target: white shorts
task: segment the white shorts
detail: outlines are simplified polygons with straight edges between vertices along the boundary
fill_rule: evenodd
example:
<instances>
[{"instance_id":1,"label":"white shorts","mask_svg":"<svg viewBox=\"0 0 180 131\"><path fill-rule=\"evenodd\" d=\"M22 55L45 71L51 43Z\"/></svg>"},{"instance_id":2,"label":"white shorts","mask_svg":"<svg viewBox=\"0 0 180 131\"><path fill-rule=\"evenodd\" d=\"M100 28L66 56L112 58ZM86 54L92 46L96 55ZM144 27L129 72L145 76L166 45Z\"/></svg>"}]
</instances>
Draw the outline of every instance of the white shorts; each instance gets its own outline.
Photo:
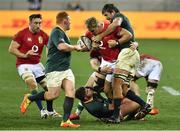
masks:
<instances>
[{"instance_id":1,"label":"white shorts","mask_svg":"<svg viewBox=\"0 0 180 131\"><path fill-rule=\"evenodd\" d=\"M61 87L62 83L63 80L66 79L72 81L73 85L74 88L75 86L75 78L73 73L71 69L67 69L69 70L61 71L54 71L46 74L47 82L47 86L48 88L51 87L49 88L54 87Z\"/></svg>"},{"instance_id":2,"label":"white shorts","mask_svg":"<svg viewBox=\"0 0 180 131\"><path fill-rule=\"evenodd\" d=\"M108 66L112 68L113 70L115 68L116 62L117 61L113 62L106 61L102 58L101 64L100 67L103 67L107 65ZM105 80L109 81L107 82L112 82L112 80L113 74L106 74Z\"/></svg>"},{"instance_id":3,"label":"white shorts","mask_svg":"<svg viewBox=\"0 0 180 131\"><path fill-rule=\"evenodd\" d=\"M140 58L139 54L137 50L134 50L134 51L129 48L126 48L124 49L119 53L117 62L116 67L117 68L130 72L132 76L134 76L137 68L139 64L140 60Z\"/></svg>"},{"instance_id":4,"label":"white shorts","mask_svg":"<svg viewBox=\"0 0 180 131\"><path fill-rule=\"evenodd\" d=\"M21 76L25 73L30 73L36 78L40 77L45 75L45 69L42 63L37 63L39 64L22 64L17 67L18 72L21 77L23 77Z\"/></svg>"},{"instance_id":5,"label":"white shorts","mask_svg":"<svg viewBox=\"0 0 180 131\"><path fill-rule=\"evenodd\" d=\"M141 61L139 67L137 68L136 75L138 77L144 77L148 76L148 80L155 80L160 81L161 74L163 69L163 67L160 61L149 59L143 59L145 60Z\"/></svg>"}]
</instances>

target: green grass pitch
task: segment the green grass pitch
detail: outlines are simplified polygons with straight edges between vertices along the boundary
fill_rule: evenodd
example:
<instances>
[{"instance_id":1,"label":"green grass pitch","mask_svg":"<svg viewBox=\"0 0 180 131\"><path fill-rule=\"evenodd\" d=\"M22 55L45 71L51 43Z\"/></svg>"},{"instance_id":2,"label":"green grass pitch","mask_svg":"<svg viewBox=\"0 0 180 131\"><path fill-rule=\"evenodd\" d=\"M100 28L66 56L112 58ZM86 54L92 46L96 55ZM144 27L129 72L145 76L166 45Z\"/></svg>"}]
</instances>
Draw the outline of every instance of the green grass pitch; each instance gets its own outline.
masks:
<instances>
[{"instance_id":1,"label":"green grass pitch","mask_svg":"<svg viewBox=\"0 0 180 131\"><path fill-rule=\"evenodd\" d=\"M81 119L73 122L78 123L82 125L76 130L86 130L84 129L93 130L176 130L180 129L180 96L175 96L171 95L162 89L162 86L169 86L174 88L175 90L180 91L180 62L179 58L180 54L180 44L179 40L169 40L165 39L157 40L147 40L139 39L138 41L140 45L139 52L144 53L150 54L160 59L164 67L162 78L160 82L156 93L155 100L155 106L160 109L160 114L153 116L147 116L145 121L136 121L122 122L121 124L117 125L104 124L93 117L85 111L81 114ZM15 66L15 57L8 53L8 47L10 43L11 39L9 38L0 38L0 130L26 130L59 130L63 129L59 127L60 121L61 123L61 118L54 119L50 118L46 119L40 119L40 114L35 104L33 102L28 109L27 113L24 115L21 114L19 108L21 102L24 94L28 92L28 89L18 75ZM77 52L72 54L72 68L76 78L76 88L85 84L87 79L92 71L89 64L89 58L88 53L83 53ZM56 110L62 114L62 107L63 103L64 93L61 93L61 97L54 101L54 106ZM146 84L143 79L138 81L138 83L141 88L141 95L145 100L145 88ZM77 100L76 100L72 111L75 111ZM71 39L72 43L75 43L77 39ZM43 57L43 63L45 63L45 57Z\"/></svg>"}]
</instances>

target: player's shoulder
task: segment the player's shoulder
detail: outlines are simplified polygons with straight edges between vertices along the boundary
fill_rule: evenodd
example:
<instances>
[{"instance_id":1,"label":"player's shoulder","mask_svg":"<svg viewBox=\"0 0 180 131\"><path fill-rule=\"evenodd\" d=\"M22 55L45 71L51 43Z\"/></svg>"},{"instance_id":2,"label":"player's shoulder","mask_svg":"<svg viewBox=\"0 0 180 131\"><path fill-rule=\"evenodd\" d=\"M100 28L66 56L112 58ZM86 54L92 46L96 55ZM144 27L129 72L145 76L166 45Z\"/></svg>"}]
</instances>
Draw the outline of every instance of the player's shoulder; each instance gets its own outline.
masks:
<instances>
[{"instance_id":1,"label":"player's shoulder","mask_svg":"<svg viewBox=\"0 0 180 131\"><path fill-rule=\"evenodd\" d=\"M29 28L26 28L22 29L15 34L14 37L15 38L19 37L20 38L21 38L29 32Z\"/></svg>"},{"instance_id":2,"label":"player's shoulder","mask_svg":"<svg viewBox=\"0 0 180 131\"><path fill-rule=\"evenodd\" d=\"M40 29L40 34L41 34L46 37L48 37L48 35L45 31L41 30Z\"/></svg>"},{"instance_id":3,"label":"player's shoulder","mask_svg":"<svg viewBox=\"0 0 180 131\"><path fill-rule=\"evenodd\" d=\"M19 31L17 34L24 34L28 32L29 32L29 28L27 28L29 27L25 28Z\"/></svg>"},{"instance_id":4,"label":"player's shoulder","mask_svg":"<svg viewBox=\"0 0 180 131\"><path fill-rule=\"evenodd\" d=\"M105 20L101 22L105 25L103 26L109 26L110 25L110 21L106 20Z\"/></svg>"},{"instance_id":5,"label":"player's shoulder","mask_svg":"<svg viewBox=\"0 0 180 131\"><path fill-rule=\"evenodd\" d=\"M93 36L93 35L90 31L86 31L84 35L85 36L91 39Z\"/></svg>"}]
</instances>

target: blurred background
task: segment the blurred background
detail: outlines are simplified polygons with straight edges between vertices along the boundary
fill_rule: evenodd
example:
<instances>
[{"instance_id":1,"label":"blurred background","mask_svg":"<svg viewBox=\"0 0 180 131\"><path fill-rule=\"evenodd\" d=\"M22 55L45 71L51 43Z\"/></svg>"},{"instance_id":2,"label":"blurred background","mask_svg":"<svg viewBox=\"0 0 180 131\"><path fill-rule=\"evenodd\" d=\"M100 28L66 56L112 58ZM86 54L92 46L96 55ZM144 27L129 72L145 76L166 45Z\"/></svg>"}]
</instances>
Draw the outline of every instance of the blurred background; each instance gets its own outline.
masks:
<instances>
[{"instance_id":1,"label":"blurred background","mask_svg":"<svg viewBox=\"0 0 180 131\"><path fill-rule=\"evenodd\" d=\"M179 15L180 7L180 0L4 0L0 0L0 15L1 19L0 24L0 36L11 36L18 30L22 29L28 25L28 16L33 13L37 12L43 14L43 22L42 27L48 34L55 24L55 17L58 11L63 10L67 10L72 19L71 29L68 34L72 37L78 37L83 34L86 30L84 24L85 20L89 17L94 16L100 20L106 19L101 15L101 10L104 4L108 3L112 3L118 7L121 12L125 14L129 18L134 29L136 38L170 38L172 39L180 37L180 32L179 34L180 26L180 13Z\"/></svg>"},{"instance_id":2,"label":"blurred background","mask_svg":"<svg viewBox=\"0 0 180 131\"><path fill-rule=\"evenodd\" d=\"M103 4L104 5L106 3L113 3L120 8L120 10L142 11L180 11L180 0L1 0L0 3L0 9L5 10L27 10L32 5L31 3L40 3L41 5L41 9L44 10L59 10L74 9L70 6L74 7L78 5L82 7L83 9L88 11L93 10L101 10Z\"/></svg>"}]
</instances>

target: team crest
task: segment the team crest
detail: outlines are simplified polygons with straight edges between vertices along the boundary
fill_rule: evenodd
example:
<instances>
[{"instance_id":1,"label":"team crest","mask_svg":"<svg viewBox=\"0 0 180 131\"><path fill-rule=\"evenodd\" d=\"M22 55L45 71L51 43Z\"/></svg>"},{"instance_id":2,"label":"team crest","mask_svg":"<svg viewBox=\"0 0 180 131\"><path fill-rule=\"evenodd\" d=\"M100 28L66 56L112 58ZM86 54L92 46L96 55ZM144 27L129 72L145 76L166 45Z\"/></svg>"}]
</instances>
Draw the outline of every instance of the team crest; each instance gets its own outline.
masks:
<instances>
[{"instance_id":1,"label":"team crest","mask_svg":"<svg viewBox=\"0 0 180 131\"><path fill-rule=\"evenodd\" d=\"M43 43L43 39L42 36L40 36L38 37L38 41L41 45Z\"/></svg>"}]
</instances>

